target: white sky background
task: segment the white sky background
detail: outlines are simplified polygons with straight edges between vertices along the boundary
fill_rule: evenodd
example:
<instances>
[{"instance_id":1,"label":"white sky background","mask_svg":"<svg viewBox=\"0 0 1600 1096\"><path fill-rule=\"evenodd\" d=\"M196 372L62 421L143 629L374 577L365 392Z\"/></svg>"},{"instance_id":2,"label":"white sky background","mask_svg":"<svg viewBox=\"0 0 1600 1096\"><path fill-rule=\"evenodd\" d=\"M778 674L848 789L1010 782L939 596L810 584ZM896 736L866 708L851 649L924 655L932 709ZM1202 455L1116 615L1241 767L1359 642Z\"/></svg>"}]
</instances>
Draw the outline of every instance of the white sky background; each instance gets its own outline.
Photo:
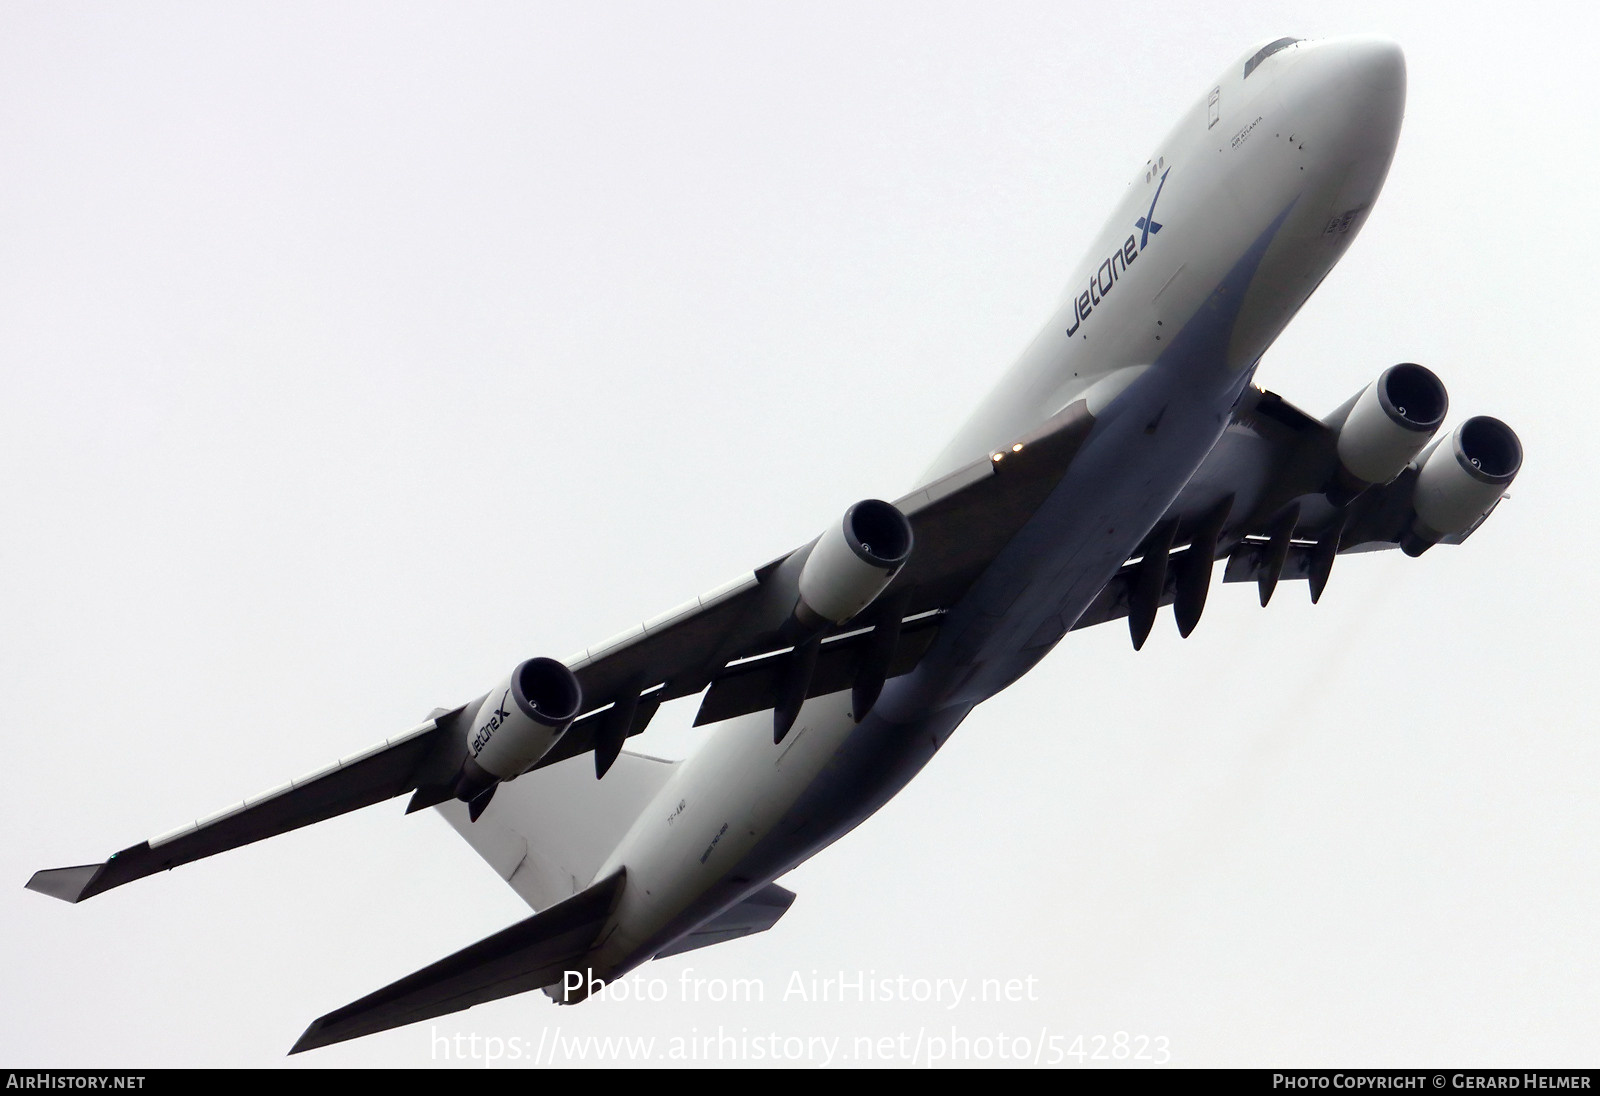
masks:
<instances>
[{"instance_id":1,"label":"white sky background","mask_svg":"<svg viewBox=\"0 0 1600 1096\"><path fill-rule=\"evenodd\" d=\"M1176 1065L1594 1065L1600 1018L1600 750L1585 701L1594 665L1594 436L1595 70L1577 43L1598 29L1580 5L1395 6L1340 4L1125 5L703 7L18 5L0 7L0 720L6 739L0 853L0 1063L33 1066L430 1064L435 1030L538 1040L540 1033L682 1036L950 1036L1165 1036ZM1072 635L1031 676L977 710L925 772L875 819L783 880L800 898L775 931L644 968L671 988L667 1005L596 1003L559 1011L535 994L287 1060L281 1056L310 1020L527 915L524 906L440 819L386 804L68 906L21 889L33 869L88 862L383 738L480 691L524 656L566 654L802 543L856 498L901 493L1036 329L1134 171L1222 67L1267 38L1386 32L1407 49L1407 120L1387 188L1360 240L1264 361L1257 380L1320 415L1400 359L1428 363L1451 388L1452 420L1492 412L1515 425L1528 453L1513 499L1464 548L1342 559L1320 607L1289 583L1263 613L1251 587L1217 587L1199 632L1180 642L1166 612L1141 655L1120 623ZM1038 1000L1006 1006L780 1001L792 972L964 979L1034 977ZM684 969L708 978L760 978L768 1002L740 1007L682 1001ZM641 748L677 757L693 745L692 704L664 711Z\"/></svg>"}]
</instances>

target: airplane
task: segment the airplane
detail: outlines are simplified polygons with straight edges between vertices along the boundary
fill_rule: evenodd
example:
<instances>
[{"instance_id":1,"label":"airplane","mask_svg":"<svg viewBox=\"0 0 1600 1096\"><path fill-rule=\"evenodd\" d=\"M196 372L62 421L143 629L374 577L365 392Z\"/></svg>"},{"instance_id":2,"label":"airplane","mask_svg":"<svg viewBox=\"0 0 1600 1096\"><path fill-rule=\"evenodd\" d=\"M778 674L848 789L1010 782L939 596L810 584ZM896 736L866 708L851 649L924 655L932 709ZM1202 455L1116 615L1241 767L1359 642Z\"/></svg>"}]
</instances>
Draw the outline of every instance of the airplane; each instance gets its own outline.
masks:
<instances>
[{"instance_id":1,"label":"airplane","mask_svg":"<svg viewBox=\"0 0 1600 1096\"><path fill-rule=\"evenodd\" d=\"M775 880L864 821L912 780L973 709L1033 668L1069 631L1124 619L1138 649L1167 605L1183 637L1199 625L1219 561L1224 583L1254 583L1265 607L1282 581L1304 581L1317 602L1340 555L1399 547L1407 556L1468 539L1503 499L1522 463L1520 439L1499 419L1475 415L1443 435L1449 396L1434 372L1413 362L1393 365L1321 419L1254 383L1259 360L1359 234L1388 174L1404 114L1404 54L1389 40L1364 37L1314 41L1280 38L1249 51L1221 73L1139 170L1042 330L905 496L859 501L813 540L678 607L562 659L528 658L481 695L338 762L87 865L37 871L27 888L74 903L151 874L398 796L440 813L535 912L519 922L314 1021L290 1051L299 1053L535 989L574 1005L650 961L771 929L795 898ZM697 696L706 737L686 759L670 762L625 749L666 701Z\"/></svg>"}]
</instances>

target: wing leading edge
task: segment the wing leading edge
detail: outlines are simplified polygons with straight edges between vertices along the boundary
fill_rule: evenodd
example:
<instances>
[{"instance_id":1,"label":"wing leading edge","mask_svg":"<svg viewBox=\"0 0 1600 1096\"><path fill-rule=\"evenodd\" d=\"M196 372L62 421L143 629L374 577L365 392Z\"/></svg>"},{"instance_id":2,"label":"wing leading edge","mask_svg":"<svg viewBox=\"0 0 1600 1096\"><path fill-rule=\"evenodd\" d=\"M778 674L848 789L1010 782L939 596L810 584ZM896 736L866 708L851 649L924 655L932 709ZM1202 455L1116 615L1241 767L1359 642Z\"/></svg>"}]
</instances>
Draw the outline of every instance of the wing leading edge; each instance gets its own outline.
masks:
<instances>
[{"instance_id":1,"label":"wing leading edge","mask_svg":"<svg viewBox=\"0 0 1600 1096\"><path fill-rule=\"evenodd\" d=\"M644 731L661 702L706 691L697 724L776 707L790 675L783 670L791 643L783 628L794 612L795 578L816 542L812 542L708 593L566 660L582 687L584 706L578 718L533 769L593 751L598 776L603 776L627 739ZM869 670L891 677L912 670L935 638L942 610L953 604L1029 518L1061 478L1094 422L1080 400L1004 450L977 460L896 500L914 532L916 549L885 592L856 618L823 631L805 697L851 687ZM410 792L412 811L447 799L466 752L466 725L483 697L453 709L440 709L418 726L317 771L111 855L104 863L41 870L28 880L27 888L73 903L143 877ZM893 639L888 646L873 640L874 633Z\"/></svg>"}]
</instances>

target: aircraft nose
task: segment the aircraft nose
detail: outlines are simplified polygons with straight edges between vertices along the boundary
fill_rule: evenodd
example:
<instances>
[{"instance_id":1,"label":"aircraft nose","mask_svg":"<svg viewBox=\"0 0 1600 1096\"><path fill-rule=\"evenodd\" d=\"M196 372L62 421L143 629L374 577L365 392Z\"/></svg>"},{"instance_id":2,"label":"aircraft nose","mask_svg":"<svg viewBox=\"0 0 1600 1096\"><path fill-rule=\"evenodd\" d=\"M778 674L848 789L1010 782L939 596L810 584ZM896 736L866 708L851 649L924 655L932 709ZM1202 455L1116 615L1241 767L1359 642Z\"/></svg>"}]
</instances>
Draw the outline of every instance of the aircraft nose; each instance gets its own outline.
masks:
<instances>
[{"instance_id":1,"label":"aircraft nose","mask_svg":"<svg viewBox=\"0 0 1600 1096\"><path fill-rule=\"evenodd\" d=\"M1326 127L1321 134L1330 141L1329 153L1365 155L1386 146L1390 153L1397 141L1404 112L1406 81L1405 56L1397 43L1384 37L1362 36L1325 40L1310 46L1300 66L1289 71L1294 90L1285 93L1310 117L1319 117Z\"/></svg>"},{"instance_id":2,"label":"aircraft nose","mask_svg":"<svg viewBox=\"0 0 1600 1096\"><path fill-rule=\"evenodd\" d=\"M1347 70L1349 123L1356 132L1364 132L1368 141L1377 146L1388 146L1390 152L1397 141L1404 113L1406 89L1406 73L1404 55L1397 43L1387 39L1371 37L1351 39L1344 44Z\"/></svg>"},{"instance_id":3,"label":"aircraft nose","mask_svg":"<svg viewBox=\"0 0 1600 1096\"><path fill-rule=\"evenodd\" d=\"M1365 88L1369 93L1398 105L1403 104L1406 87L1406 68L1403 52L1397 42L1376 36L1348 39L1343 45L1352 82Z\"/></svg>"}]
</instances>

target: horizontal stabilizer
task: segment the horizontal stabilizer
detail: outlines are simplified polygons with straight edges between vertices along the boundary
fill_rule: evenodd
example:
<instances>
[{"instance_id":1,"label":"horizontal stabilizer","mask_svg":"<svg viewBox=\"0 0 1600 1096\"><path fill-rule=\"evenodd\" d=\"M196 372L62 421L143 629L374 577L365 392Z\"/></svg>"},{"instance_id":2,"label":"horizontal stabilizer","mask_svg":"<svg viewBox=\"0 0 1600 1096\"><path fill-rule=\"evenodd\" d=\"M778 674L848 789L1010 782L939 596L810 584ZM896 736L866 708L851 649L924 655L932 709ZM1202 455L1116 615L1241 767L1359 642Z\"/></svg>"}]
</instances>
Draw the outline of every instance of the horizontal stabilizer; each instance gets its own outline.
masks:
<instances>
[{"instance_id":1,"label":"horizontal stabilizer","mask_svg":"<svg viewBox=\"0 0 1600 1096\"><path fill-rule=\"evenodd\" d=\"M796 898L795 893L775 884L769 884L656 954L655 958L664 958L768 930L786 913Z\"/></svg>"},{"instance_id":2,"label":"horizontal stabilizer","mask_svg":"<svg viewBox=\"0 0 1600 1096\"><path fill-rule=\"evenodd\" d=\"M449 712L369 749L201 819L113 854L105 863L36 871L26 887L71 903L143 877L377 803L414 789L420 774L431 771L436 754L448 754L460 736L452 733L456 712Z\"/></svg>"},{"instance_id":3,"label":"horizontal stabilizer","mask_svg":"<svg viewBox=\"0 0 1600 1096\"><path fill-rule=\"evenodd\" d=\"M465 1009L472 1006L561 982L566 969L578 969L623 892L625 868L615 874L560 903L314 1021L289 1052L297 1053Z\"/></svg>"}]
</instances>

